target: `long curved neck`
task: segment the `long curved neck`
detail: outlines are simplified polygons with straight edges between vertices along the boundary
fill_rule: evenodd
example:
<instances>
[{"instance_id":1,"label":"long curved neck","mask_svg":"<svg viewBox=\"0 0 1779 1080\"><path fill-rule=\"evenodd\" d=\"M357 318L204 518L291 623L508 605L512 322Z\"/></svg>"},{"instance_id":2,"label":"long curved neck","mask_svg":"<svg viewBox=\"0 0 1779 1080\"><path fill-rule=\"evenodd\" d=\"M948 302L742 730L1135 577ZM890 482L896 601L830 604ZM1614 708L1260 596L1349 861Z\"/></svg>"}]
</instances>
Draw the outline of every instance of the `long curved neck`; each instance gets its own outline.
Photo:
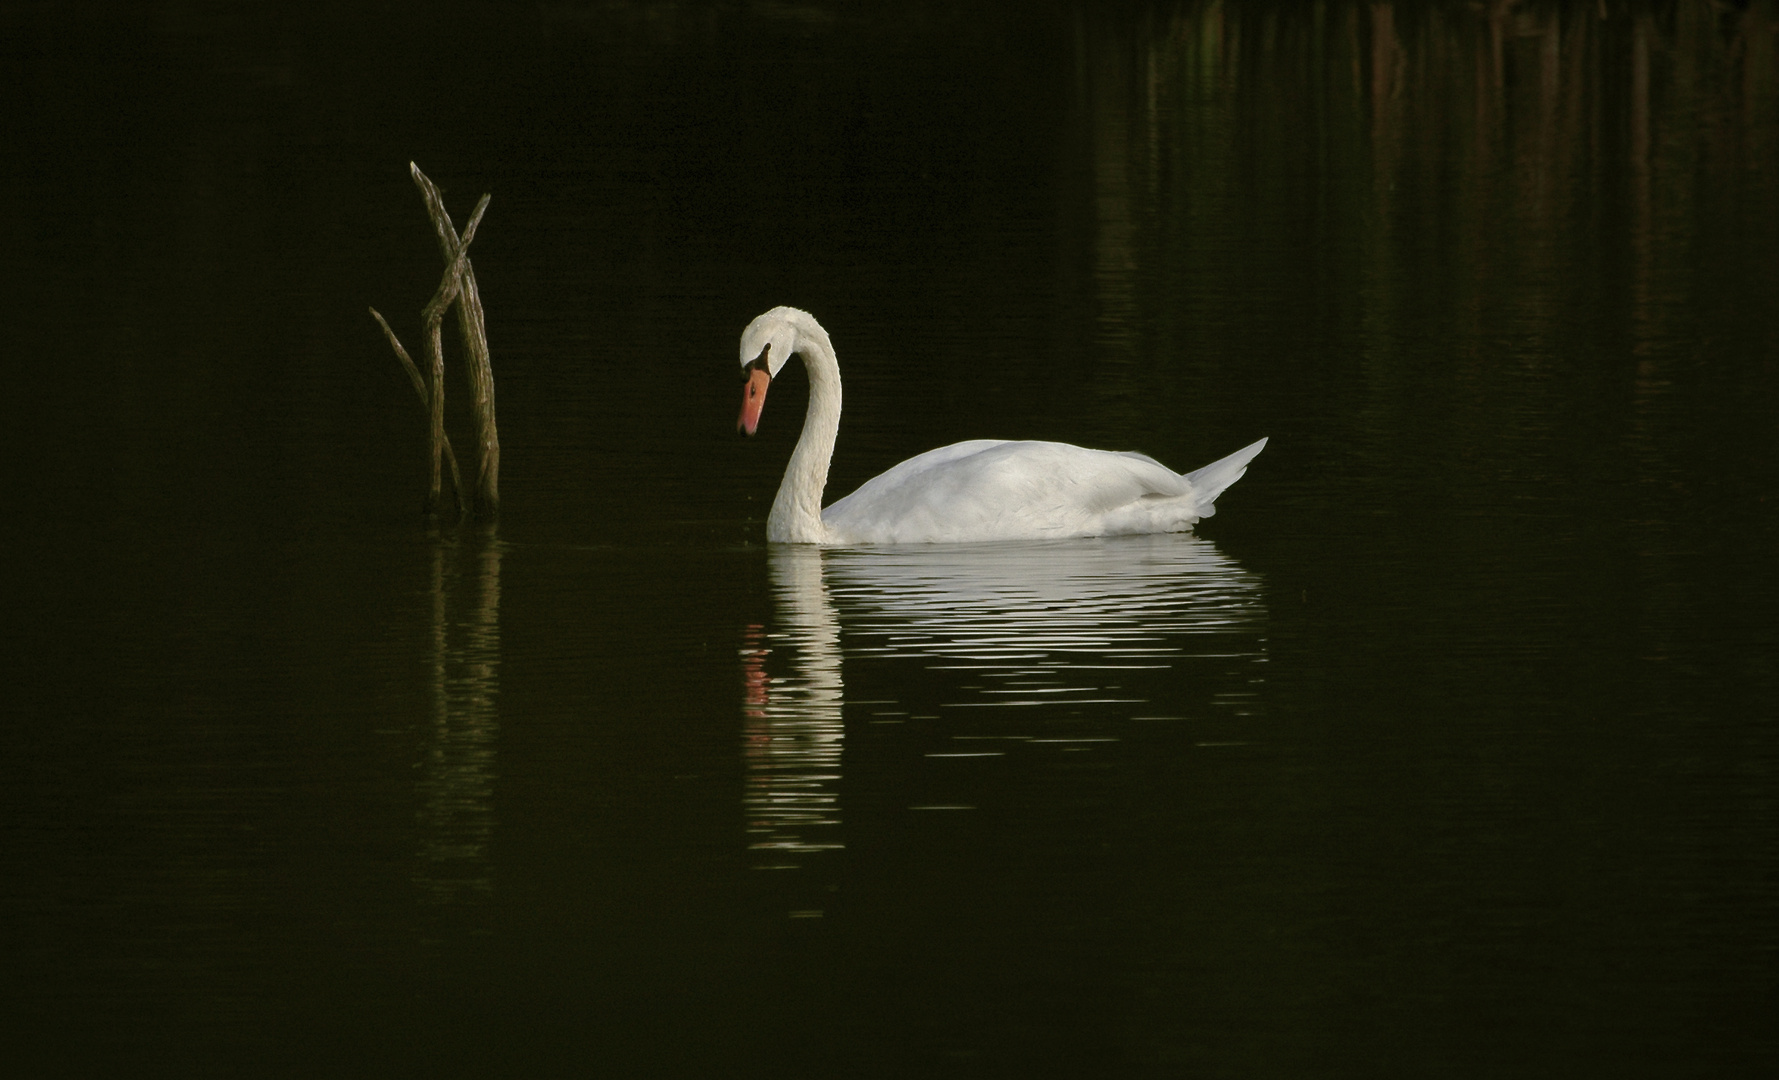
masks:
<instances>
[{"instance_id":1,"label":"long curved neck","mask_svg":"<svg viewBox=\"0 0 1779 1080\"><path fill-rule=\"evenodd\" d=\"M798 325L798 349L809 377L809 403L801 435L792 454L768 518L767 531L769 541L800 543L823 543L827 534L821 519L821 500L838 431L842 398L838 364L826 333L812 320Z\"/></svg>"}]
</instances>

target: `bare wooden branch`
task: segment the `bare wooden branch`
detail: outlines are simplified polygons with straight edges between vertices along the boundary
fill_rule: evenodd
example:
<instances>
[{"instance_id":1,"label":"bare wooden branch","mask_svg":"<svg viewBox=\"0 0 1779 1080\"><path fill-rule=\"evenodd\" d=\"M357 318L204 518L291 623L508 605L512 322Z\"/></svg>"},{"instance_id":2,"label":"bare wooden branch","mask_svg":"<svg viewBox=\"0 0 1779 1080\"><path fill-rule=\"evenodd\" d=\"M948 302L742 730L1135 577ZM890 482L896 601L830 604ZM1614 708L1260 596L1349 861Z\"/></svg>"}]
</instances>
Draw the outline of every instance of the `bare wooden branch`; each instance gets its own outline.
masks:
<instances>
[{"instance_id":1,"label":"bare wooden branch","mask_svg":"<svg viewBox=\"0 0 1779 1080\"><path fill-rule=\"evenodd\" d=\"M442 313L462 295L462 281L467 271L472 273L468 259L468 248L473 239L474 233L492 197L485 194L480 201L460 240L454 242L455 255L447 258L448 263L437 292L423 311L423 318L429 322L442 317Z\"/></svg>"},{"instance_id":2,"label":"bare wooden branch","mask_svg":"<svg viewBox=\"0 0 1779 1080\"><path fill-rule=\"evenodd\" d=\"M381 327L407 373L423 407L431 412L431 396L416 365L384 318L375 308L371 307L370 312ZM439 433L441 437L442 453L450 471L456 512L460 518L465 510L464 492L457 460L448 436L441 429ZM438 492L435 488L431 493L432 503L428 507L429 512L436 503Z\"/></svg>"},{"instance_id":3,"label":"bare wooden branch","mask_svg":"<svg viewBox=\"0 0 1779 1080\"><path fill-rule=\"evenodd\" d=\"M423 407L428 405L429 397L425 384L415 364L385 319L374 306L368 310L379 324L407 373Z\"/></svg>"},{"instance_id":4,"label":"bare wooden branch","mask_svg":"<svg viewBox=\"0 0 1779 1080\"><path fill-rule=\"evenodd\" d=\"M430 456L431 467L429 492L427 504L428 512L437 507L440 484L440 455L445 436L443 424L444 370L440 326L441 312L434 311L426 322L430 367L429 427L432 452Z\"/></svg>"},{"instance_id":5,"label":"bare wooden branch","mask_svg":"<svg viewBox=\"0 0 1779 1080\"><path fill-rule=\"evenodd\" d=\"M441 487L441 459L449 463L458 517L464 516L466 498L456 458L443 426L444 368L441 325L446 310L456 304L478 432L477 478L472 504L480 515L491 519L498 511L499 444L495 421L493 378L485 331L485 319L468 250L492 197L484 193L460 237L453 225L437 186L411 161L410 172L423 197L446 265L436 292L422 312L427 340L430 379L424 376L378 311L371 310L403 365L429 417L430 478L425 510L430 514L437 510Z\"/></svg>"},{"instance_id":6,"label":"bare wooden branch","mask_svg":"<svg viewBox=\"0 0 1779 1080\"><path fill-rule=\"evenodd\" d=\"M478 435L478 462L474 500L479 511L491 515L498 511L499 500L498 483L499 445L495 413L494 384L485 330L485 317L474 273L466 252L491 197L484 194L461 238L454 228L437 186L414 164L410 163L411 175L424 198L447 269L446 275L453 283L449 289L441 285L438 314L442 318L443 307L456 300L460 335L467 357L466 370L470 383ZM429 319L435 313L429 304Z\"/></svg>"}]
</instances>

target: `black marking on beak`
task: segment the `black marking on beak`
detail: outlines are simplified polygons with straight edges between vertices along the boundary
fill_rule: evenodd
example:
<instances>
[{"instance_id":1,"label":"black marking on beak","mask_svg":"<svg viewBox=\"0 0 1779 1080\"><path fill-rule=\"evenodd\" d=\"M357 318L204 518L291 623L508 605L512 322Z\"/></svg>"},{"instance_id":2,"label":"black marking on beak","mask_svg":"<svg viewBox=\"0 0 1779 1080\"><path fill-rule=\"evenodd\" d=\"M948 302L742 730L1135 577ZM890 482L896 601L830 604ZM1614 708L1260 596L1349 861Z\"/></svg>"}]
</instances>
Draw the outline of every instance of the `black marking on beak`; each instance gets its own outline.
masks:
<instances>
[{"instance_id":1,"label":"black marking on beak","mask_svg":"<svg viewBox=\"0 0 1779 1080\"><path fill-rule=\"evenodd\" d=\"M742 367L742 378L744 382L748 379L755 370L765 371L770 379L771 374L768 361L771 345L769 341L757 357Z\"/></svg>"}]
</instances>

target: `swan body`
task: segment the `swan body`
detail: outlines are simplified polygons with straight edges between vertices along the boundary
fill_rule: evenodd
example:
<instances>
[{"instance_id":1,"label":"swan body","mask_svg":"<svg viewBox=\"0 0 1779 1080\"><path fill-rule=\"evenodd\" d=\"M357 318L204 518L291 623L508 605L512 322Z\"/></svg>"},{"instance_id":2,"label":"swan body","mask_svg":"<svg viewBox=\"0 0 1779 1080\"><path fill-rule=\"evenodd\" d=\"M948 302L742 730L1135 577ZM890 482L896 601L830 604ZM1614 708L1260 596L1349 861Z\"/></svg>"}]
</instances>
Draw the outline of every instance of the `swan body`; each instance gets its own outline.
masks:
<instances>
[{"instance_id":1,"label":"swan body","mask_svg":"<svg viewBox=\"0 0 1779 1080\"><path fill-rule=\"evenodd\" d=\"M769 541L839 545L1023 540L1186 531L1215 512L1214 499L1244 474L1248 463L1266 446L1265 438L1201 469L1181 475L1140 453L1103 451L1046 441L969 440L929 451L894 466L823 510L820 501L837 435L841 406L840 371L828 336L811 314L780 306L756 318L743 333L739 351L746 383L739 430L754 434L770 383L793 353L802 356L810 379L809 405L802 432L770 511L766 528Z\"/></svg>"}]
</instances>

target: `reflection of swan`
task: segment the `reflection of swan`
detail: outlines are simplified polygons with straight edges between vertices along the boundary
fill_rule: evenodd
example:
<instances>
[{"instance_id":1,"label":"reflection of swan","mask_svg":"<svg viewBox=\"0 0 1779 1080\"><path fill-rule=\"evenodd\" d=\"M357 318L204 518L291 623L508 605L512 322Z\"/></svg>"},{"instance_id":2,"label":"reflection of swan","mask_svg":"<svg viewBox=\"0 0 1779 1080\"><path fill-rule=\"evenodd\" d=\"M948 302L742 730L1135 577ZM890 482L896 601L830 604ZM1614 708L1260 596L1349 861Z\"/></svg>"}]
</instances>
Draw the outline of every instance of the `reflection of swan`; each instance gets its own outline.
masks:
<instances>
[{"instance_id":1,"label":"reflection of swan","mask_svg":"<svg viewBox=\"0 0 1779 1080\"><path fill-rule=\"evenodd\" d=\"M751 846L761 868L807 867L814 852L840 847L838 790L843 736L867 733L850 777L866 787L865 804L891 802L916 810L965 810L989 803L1006 806L1024 780L1039 800L1082 797L1076 774L1059 775L1053 768L1102 767L1124 746L1142 753L1186 739L1194 748L1237 745L1252 739L1264 682L1266 615L1260 579L1201 539L1179 533L976 545L828 548L775 544L768 555L776 612L773 627L749 627L743 655L747 819ZM827 900L798 897L804 915L819 913ZM886 773L886 762L919 760L920 769ZM842 706L851 706L856 730L846 732Z\"/></svg>"},{"instance_id":2,"label":"reflection of swan","mask_svg":"<svg viewBox=\"0 0 1779 1080\"><path fill-rule=\"evenodd\" d=\"M827 553L832 594L848 633L848 658L916 659L927 672L965 671L961 685L936 674L897 690L940 695L938 707L1016 706L1048 715L1084 713L1129 716L1135 710L1178 713L1206 696L1240 714L1251 710L1263 661L1265 613L1259 579L1202 539L1172 533L1142 536L1001 544L852 549ZM1187 664L1194 668L1193 679L1179 678Z\"/></svg>"},{"instance_id":3,"label":"reflection of swan","mask_svg":"<svg viewBox=\"0 0 1779 1080\"><path fill-rule=\"evenodd\" d=\"M750 848L766 856L765 868L795 867L794 855L844 846L831 834L839 822L837 793L843 733L841 660L839 626L822 581L822 551L812 548L779 547L770 554L770 570L777 602L778 628L770 633L750 627L743 652L747 829ZM791 651L792 674L768 676L766 657L780 647Z\"/></svg>"},{"instance_id":4,"label":"reflection of swan","mask_svg":"<svg viewBox=\"0 0 1779 1080\"><path fill-rule=\"evenodd\" d=\"M823 510L820 501L837 435L841 406L840 372L828 335L810 314L782 306L757 317L742 335L740 358L747 379L739 427L750 435L756 428L769 384L794 352L803 356L811 384L805 424L767 520L770 541L845 545L1038 539L1183 531L1214 512L1215 497L1244 474L1247 465L1265 445L1265 438L1200 470L1180 475L1142 454L1093 450L1053 442L974 440L936 449L902 462Z\"/></svg>"}]
</instances>

